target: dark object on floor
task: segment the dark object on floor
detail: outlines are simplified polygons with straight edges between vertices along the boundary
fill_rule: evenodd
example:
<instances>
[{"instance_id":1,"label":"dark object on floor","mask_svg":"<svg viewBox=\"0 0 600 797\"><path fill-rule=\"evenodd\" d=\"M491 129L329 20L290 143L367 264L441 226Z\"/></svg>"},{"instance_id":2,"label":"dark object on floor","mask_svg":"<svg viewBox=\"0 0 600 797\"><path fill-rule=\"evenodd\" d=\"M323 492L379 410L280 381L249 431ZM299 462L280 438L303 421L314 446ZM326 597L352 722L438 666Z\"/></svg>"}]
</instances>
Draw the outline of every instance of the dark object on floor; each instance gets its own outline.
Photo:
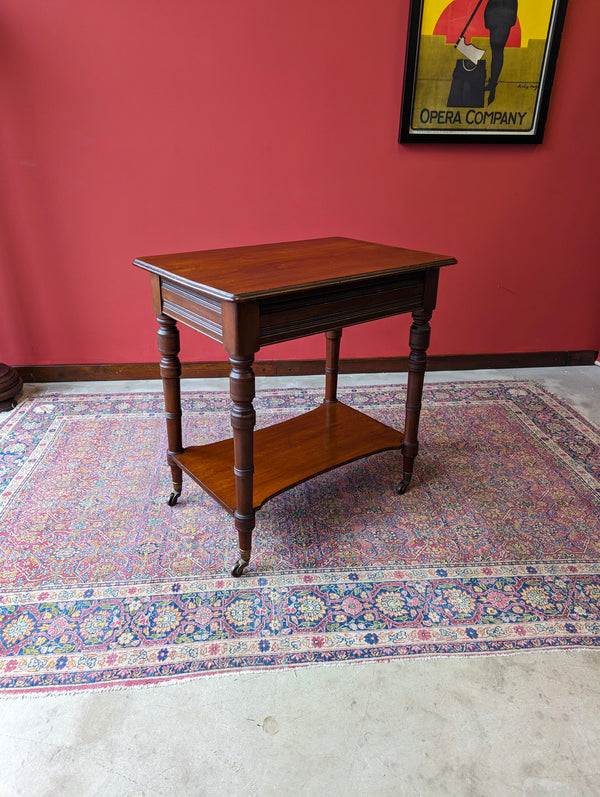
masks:
<instances>
[{"instance_id":1,"label":"dark object on floor","mask_svg":"<svg viewBox=\"0 0 600 797\"><path fill-rule=\"evenodd\" d=\"M15 398L21 390L23 383L21 378L17 372L11 367L0 362L0 411L7 411L15 407L17 402Z\"/></svg>"}]
</instances>

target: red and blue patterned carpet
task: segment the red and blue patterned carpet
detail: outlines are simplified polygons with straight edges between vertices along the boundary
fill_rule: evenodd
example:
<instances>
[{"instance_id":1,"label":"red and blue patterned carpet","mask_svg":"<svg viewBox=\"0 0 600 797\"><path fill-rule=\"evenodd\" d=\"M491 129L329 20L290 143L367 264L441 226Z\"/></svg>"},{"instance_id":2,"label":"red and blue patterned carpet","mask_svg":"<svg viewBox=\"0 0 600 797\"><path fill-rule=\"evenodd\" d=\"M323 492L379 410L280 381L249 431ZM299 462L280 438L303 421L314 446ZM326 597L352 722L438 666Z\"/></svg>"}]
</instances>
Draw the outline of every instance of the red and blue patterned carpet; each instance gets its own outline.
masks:
<instances>
[{"instance_id":1,"label":"red and blue patterned carpet","mask_svg":"<svg viewBox=\"0 0 600 797\"><path fill-rule=\"evenodd\" d=\"M554 396L532 383L489 382L427 386L425 392L419 455L411 488L404 497L395 493L402 460L399 451L384 452L320 476L268 502L259 513L251 565L240 580L228 575L238 551L231 517L188 479L177 507L167 507L170 484L161 394L51 395L26 400L0 424L0 684L3 694L145 684L214 672L425 655L480 654L555 647L597 647L600 642L600 435L597 429ZM198 444L229 436L229 398L226 393L184 393L184 444ZM340 389L340 399L393 426L403 427L404 389L396 386ZM255 403L259 425L268 425L319 405L323 395L316 390L260 392Z\"/></svg>"}]
</instances>

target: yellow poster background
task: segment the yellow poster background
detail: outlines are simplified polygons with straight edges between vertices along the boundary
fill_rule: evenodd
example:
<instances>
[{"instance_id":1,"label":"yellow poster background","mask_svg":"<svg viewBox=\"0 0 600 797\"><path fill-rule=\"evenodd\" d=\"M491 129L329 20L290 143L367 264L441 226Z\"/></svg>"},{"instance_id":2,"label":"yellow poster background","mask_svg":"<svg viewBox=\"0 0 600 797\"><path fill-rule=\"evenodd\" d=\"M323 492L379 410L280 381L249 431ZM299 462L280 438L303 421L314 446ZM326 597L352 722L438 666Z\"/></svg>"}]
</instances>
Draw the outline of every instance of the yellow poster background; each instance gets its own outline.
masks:
<instances>
[{"instance_id":1,"label":"yellow poster background","mask_svg":"<svg viewBox=\"0 0 600 797\"><path fill-rule=\"evenodd\" d=\"M544 40L547 36L553 5L553 0L523 0L519 3L518 16L522 33L522 46L527 46L529 38ZM438 20L445 8L451 5L451 0L424 0L421 30L423 35L433 35L433 31Z\"/></svg>"}]
</instances>

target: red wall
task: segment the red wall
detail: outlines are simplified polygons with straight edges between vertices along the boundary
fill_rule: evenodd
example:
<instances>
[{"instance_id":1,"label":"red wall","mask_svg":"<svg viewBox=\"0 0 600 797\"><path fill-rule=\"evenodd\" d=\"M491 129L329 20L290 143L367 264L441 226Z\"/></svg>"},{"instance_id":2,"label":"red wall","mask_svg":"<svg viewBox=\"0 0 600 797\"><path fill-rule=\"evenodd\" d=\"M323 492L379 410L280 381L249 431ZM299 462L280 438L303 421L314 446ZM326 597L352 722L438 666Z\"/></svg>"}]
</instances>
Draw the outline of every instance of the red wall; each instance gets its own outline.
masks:
<instances>
[{"instance_id":1,"label":"red wall","mask_svg":"<svg viewBox=\"0 0 600 797\"><path fill-rule=\"evenodd\" d=\"M343 235L456 255L461 264L443 271L430 351L439 354L592 349L600 339L597 197L599 169L600 2L570 2L544 142L541 146L398 145L397 140L409 0L99 0L5 0L0 7L0 185L1 287L0 360L14 365L153 361L157 356L148 275L130 266L134 256L331 235ZM346 331L341 355L370 357L404 354L406 319L391 319ZM263 349L262 358L322 357L324 345L319 337ZM185 333L183 357L191 361L223 358L221 347L195 334Z\"/></svg>"}]
</instances>

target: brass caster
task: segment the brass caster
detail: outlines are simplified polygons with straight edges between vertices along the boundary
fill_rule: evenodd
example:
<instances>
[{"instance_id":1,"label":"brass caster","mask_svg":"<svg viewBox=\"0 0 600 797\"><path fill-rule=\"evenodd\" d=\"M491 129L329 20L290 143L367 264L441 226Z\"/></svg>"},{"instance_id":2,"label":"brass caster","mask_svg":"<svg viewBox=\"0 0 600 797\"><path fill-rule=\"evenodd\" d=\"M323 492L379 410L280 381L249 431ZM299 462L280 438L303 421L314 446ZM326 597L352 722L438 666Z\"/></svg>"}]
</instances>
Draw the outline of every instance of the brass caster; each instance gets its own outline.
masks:
<instances>
[{"instance_id":1,"label":"brass caster","mask_svg":"<svg viewBox=\"0 0 600 797\"><path fill-rule=\"evenodd\" d=\"M411 479L411 475L407 475L405 474L402 481L397 489L398 494L402 495L406 493L409 487Z\"/></svg>"},{"instance_id":2,"label":"brass caster","mask_svg":"<svg viewBox=\"0 0 600 797\"><path fill-rule=\"evenodd\" d=\"M175 506L182 491L182 485L174 485L174 490L171 494L167 502L168 506Z\"/></svg>"},{"instance_id":3,"label":"brass caster","mask_svg":"<svg viewBox=\"0 0 600 797\"><path fill-rule=\"evenodd\" d=\"M248 565L250 560L250 551L240 551L240 557L233 567L231 573L232 577L240 577L243 573L245 569Z\"/></svg>"}]
</instances>

